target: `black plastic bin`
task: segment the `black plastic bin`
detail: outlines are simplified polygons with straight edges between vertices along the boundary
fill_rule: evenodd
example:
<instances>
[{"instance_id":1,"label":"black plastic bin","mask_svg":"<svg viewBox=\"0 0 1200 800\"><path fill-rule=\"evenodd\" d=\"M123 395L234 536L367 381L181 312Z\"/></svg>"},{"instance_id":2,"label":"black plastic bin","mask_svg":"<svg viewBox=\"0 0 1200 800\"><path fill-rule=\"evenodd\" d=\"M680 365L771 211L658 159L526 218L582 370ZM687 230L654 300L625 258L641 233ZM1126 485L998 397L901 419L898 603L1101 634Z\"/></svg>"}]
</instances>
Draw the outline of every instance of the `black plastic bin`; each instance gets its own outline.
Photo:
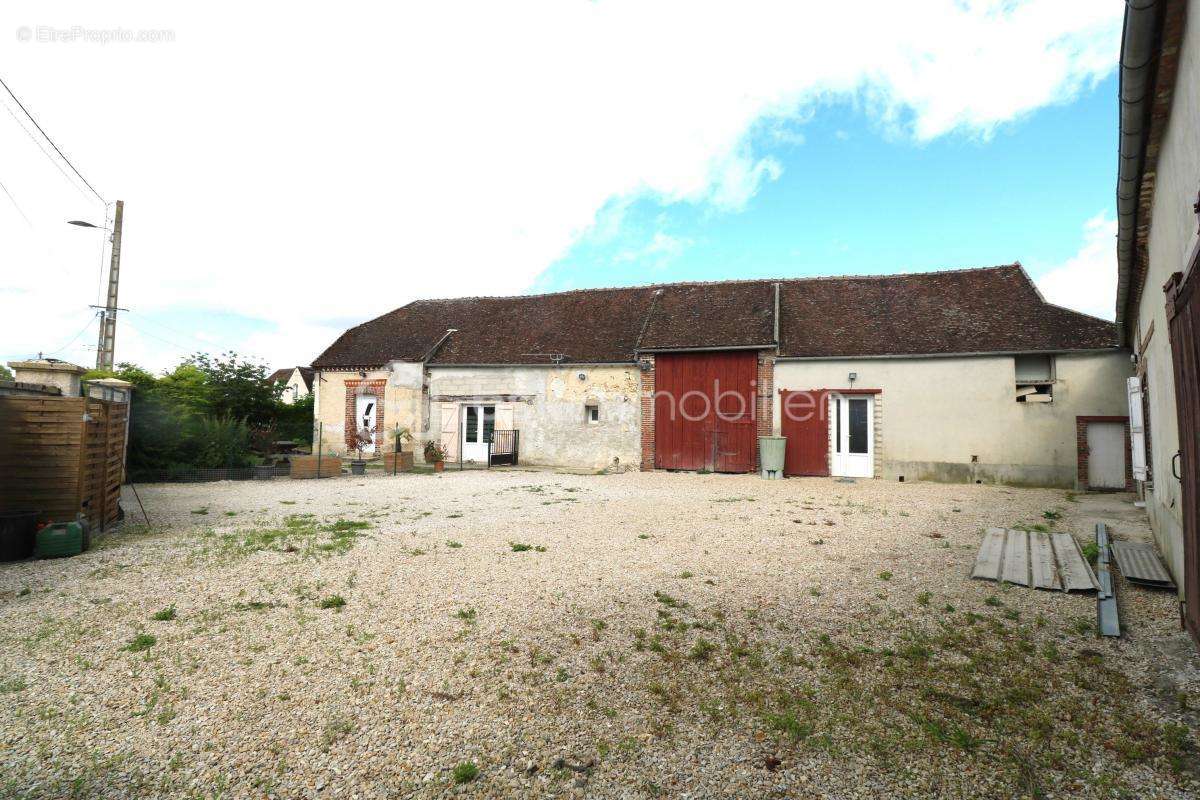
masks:
<instances>
[{"instance_id":1,"label":"black plastic bin","mask_svg":"<svg viewBox=\"0 0 1200 800\"><path fill-rule=\"evenodd\" d=\"M31 511L29 512L0 512L0 561L12 561L21 560L31 557L35 543L36 525L40 512Z\"/></svg>"}]
</instances>

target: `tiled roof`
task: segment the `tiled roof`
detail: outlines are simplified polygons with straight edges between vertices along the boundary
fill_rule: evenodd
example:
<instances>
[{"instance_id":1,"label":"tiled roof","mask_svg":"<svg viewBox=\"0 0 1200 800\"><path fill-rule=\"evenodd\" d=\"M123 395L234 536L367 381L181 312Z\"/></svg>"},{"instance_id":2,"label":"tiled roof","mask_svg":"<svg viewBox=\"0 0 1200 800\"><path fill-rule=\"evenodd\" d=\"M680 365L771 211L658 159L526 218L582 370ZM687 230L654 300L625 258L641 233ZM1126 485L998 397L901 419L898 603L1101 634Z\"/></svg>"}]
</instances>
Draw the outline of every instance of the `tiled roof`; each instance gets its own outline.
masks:
<instances>
[{"instance_id":1,"label":"tiled roof","mask_svg":"<svg viewBox=\"0 0 1200 800\"><path fill-rule=\"evenodd\" d=\"M282 368L277 370L269 376L268 380L273 383L279 383L289 381L294 370L299 370L303 381L306 387L311 390L315 372L312 367L297 366L295 367Z\"/></svg>"},{"instance_id":2,"label":"tiled roof","mask_svg":"<svg viewBox=\"0 0 1200 800\"><path fill-rule=\"evenodd\" d=\"M774 345L774 284L768 281L733 281L716 283L676 284L661 287L648 319L640 344L640 350L759 346L770 347Z\"/></svg>"},{"instance_id":3,"label":"tiled roof","mask_svg":"<svg viewBox=\"0 0 1200 800\"><path fill-rule=\"evenodd\" d=\"M990 268L880 276L847 277L783 281L780 290L780 356L796 357L903 355L1096 349L1115 346L1115 327L1112 323L1046 303L1020 264Z\"/></svg>"},{"instance_id":4,"label":"tiled roof","mask_svg":"<svg viewBox=\"0 0 1200 800\"><path fill-rule=\"evenodd\" d=\"M552 362L597 363L631 362L643 350L739 347L775 347L775 286L779 286L779 356L786 357L851 356L1081 350L1115 346L1114 324L1046 303L1019 264L989 268L900 275L688 283L625 288L582 290L542 295L417 301L347 331L312 363L317 368L375 366L394 360L452 364L531 364Z\"/></svg>"}]
</instances>

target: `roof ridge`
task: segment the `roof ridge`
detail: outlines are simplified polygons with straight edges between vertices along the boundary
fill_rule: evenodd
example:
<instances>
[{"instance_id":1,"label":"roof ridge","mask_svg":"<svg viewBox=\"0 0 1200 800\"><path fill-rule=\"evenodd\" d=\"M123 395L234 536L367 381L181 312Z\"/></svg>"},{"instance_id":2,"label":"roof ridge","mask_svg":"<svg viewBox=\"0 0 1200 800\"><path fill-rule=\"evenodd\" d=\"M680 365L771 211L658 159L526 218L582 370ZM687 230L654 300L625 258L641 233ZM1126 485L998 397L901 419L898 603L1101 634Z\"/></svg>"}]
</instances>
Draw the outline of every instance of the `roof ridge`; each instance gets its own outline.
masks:
<instances>
[{"instance_id":1,"label":"roof ridge","mask_svg":"<svg viewBox=\"0 0 1200 800\"><path fill-rule=\"evenodd\" d=\"M783 282L797 283L836 280L859 279L877 280L938 275L956 274L1023 267L1018 261L1007 264L947 269L939 269L881 274L850 274L784 277L766 277L701 281L682 281L569 289L558 291L527 294L495 295L482 295L415 299L393 311L420 303L435 303L484 300L529 299L576 294L700 286L717 286L758 283L769 284Z\"/></svg>"}]
</instances>

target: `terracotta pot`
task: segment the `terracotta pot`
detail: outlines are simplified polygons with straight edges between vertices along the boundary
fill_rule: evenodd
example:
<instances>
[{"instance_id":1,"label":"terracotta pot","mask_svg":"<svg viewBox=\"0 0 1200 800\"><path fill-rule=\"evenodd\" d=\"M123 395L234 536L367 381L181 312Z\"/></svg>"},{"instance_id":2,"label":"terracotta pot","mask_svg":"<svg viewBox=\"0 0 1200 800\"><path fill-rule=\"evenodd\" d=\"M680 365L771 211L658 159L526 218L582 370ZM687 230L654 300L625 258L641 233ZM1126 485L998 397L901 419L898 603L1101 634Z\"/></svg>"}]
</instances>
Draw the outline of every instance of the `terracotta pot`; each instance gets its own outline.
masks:
<instances>
[{"instance_id":1,"label":"terracotta pot","mask_svg":"<svg viewBox=\"0 0 1200 800\"><path fill-rule=\"evenodd\" d=\"M444 471L445 467L445 461L437 461L434 465L434 471L439 473Z\"/></svg>"}]
</instances>

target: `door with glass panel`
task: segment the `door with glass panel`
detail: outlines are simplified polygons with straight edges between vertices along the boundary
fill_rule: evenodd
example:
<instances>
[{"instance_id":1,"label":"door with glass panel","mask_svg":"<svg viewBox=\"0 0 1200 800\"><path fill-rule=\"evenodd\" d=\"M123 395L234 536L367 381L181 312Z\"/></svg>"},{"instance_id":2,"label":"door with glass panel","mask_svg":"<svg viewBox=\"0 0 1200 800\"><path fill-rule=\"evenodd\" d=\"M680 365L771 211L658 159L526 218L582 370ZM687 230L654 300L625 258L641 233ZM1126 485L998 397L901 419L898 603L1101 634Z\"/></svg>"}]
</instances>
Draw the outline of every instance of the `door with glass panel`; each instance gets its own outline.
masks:
<instances>
[{"instance_id":1,"label":"door with glass panel","mask_svg":"<svg viewBox=\"0 0 1200 800\"><path fill-rule=\"evenodd\" d=\"M488 455L488 444L492 439L495 427L495 405L464 405L463 409L462 430L462 460L469 461L485 462Z\"/></svg>"},{"instance_id":2,"label":"door with glass panel","mask_svg":"<svg viewBox=\"0 0 1200 800\"><path fill-rule=\"evenodd\" d=\"M831 421L833 445L832 474L836 476L873 478L874 458L873 406L874 398L869 395L835 395L831 396Z\"/></svg>"}]
</instances>

